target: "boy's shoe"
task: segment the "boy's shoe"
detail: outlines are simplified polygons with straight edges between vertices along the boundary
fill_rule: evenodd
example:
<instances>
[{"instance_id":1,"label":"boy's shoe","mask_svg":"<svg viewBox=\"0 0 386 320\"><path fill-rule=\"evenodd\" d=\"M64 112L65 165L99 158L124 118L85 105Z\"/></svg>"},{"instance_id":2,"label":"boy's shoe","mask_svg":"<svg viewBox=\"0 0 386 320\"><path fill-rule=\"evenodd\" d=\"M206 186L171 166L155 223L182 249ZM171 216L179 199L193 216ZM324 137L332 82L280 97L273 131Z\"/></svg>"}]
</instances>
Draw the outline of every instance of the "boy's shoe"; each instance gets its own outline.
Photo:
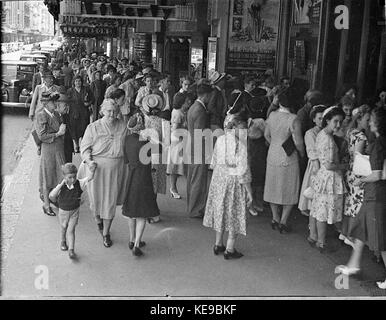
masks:
<instances>
[{"instance_id":1,"label":"boy's shoe","mask_svg":"<svg viewBox=\"0 0 386 320\"><path fill-rule=\"evenodd\" d=\"M62 251L67 251L68 249L68 247L65 241L62 241L61 243L61 247L60 247Z\"/></svg>"},{"instance_id":2,"label":"boy's shoe","mask_svg":"<svg viewBox=\"0 0 386 320\"><path fill-rule=\"evenodd\" d=\"M73 249L70 249L69 252L69 258L72 259L76 259L76 255Z\"/></svg>"}]
</instances>

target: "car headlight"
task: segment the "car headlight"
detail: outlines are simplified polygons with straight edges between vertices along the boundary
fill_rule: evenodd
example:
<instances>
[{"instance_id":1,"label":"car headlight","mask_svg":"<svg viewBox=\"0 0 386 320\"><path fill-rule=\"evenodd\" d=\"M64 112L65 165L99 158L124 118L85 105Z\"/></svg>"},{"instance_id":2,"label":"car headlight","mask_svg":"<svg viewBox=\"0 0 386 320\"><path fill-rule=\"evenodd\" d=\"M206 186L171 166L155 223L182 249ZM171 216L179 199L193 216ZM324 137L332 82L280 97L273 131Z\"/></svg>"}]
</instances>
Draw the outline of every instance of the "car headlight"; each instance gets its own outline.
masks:
<instances>
[{"instance_id":1,"label":"car headlight","mask_svg":"<svg viewBox=\"0 0 386 320\"><path fill-rule=\"evenodd\" d=\"M27 89L24 89L21 91L21 95L27 96L28 94L29 96L29 93Z\"/></svg>"}]
</instances>

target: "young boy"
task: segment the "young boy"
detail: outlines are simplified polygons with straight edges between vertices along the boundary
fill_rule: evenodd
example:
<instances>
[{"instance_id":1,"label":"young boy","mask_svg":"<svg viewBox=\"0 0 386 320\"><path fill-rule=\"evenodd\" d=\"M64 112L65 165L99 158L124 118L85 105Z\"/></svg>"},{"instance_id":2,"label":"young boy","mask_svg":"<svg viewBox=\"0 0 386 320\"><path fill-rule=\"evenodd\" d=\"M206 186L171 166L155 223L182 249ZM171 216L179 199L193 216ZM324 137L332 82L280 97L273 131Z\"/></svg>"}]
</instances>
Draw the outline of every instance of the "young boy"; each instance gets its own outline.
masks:
<instances>
[{"instance_id":1,"label":"young boy","mask_svg":"<svg viewBox=\"0 0 386 320\"><path fill-rule=\"evenodd\" d=\"M88 182L94 178L95 169L91 172L90 176L83 179L77 180L77 169L75 165L71 163L68 163L62 166L62 171L64 180L51 191L49 195L50 200L58 203L59 211L58 215L61 228L61 250L65 251L69 250L69 259L75 259L76 257L74 250L75 238L75 228L78 222L79 216L79 211L81 199L81 195ZM67 236L69 247L67 245L66 236Z\"/></svg>"}]
</instances>

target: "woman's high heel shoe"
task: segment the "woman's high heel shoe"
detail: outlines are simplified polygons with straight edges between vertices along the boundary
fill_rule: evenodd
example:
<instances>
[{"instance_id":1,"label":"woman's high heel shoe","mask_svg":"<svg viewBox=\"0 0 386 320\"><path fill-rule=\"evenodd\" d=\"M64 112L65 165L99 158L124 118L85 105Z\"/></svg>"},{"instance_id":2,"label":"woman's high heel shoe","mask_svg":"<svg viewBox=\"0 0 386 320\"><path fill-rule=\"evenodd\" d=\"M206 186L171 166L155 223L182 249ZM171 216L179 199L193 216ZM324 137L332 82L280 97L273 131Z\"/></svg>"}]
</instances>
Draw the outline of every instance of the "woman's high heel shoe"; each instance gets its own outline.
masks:
<instances>
[{"instance_id":1,"label":"woman's high heel shoe","mask_svg":"<svg viewBox=\"0 0 386 320\"><path fill-rule=\"evenodd\" d=\"M129 242L129 243L128 245L130 250L132 250L134 248L135 244L134 242ZM147 245L146 244L144 241L141 241L139 245L139 248L141 248Z\"/></svg>"},{"instance_id":2,"label":"woman's high heel shoe","mask_svg":"<svg viewBox=\"0 0 386 320\"><path fill-rule=\"evenodd\" d=\"M278 227L280 234L283 234L284 232L287 233L289 233L293 230L290 227L284 224L279 224L279 227Z\"/></svg>"},{"instance_id":3,"label":"woman's high heel shoe","mask_svg":"<svg viewBox=\"0 0 386 320\"><path fill-rule=\"evenodd\" d=\"M279 223L273 220L271 223L272 230L276 230L279 226Z\"/></svg>"},{"instance_id":4,"label":"woman's high heel shoe","mask_svg":"<svg viewBox=\"0 0 386 320\"><path fill-rule=\"evenodd\" d=\"M241 253L235 250L232 252L228 252L227 249L224 253L224 259L226 260L235 259L239 259L243 257L244 255Z\"/></svg>"},{"instance_id":5,"label":"woman's high heel shoe","mask_svg":"<svg viewBox=\"0 0 386 320\"><path fill-rule=\"evenodd\" d=\"M223 246L219 246L215 245L213 249L213 251L215 255L219 255L220 253L224 253L226 251L226 247L222 245Z\"/></svg>"},{"instance_id":6,"label":"woman's high heel shoe","mask_svg":"<svg viewBox=\"0 0 386 320\"><path fill-rule=\"evenodd\" d=\"M336 272L340 272L338 273L348 276L360 276L361 272L361 269L357 268L350 268L346 266L342 265L336 268Z\"/></svg>"},{"instance_id":7,"label":"woman's high heel shoe","mask_svg":"<svg viewBox=\"0 0 386 320\"><path fill-rule=\"evenodd\" d=\"M312 248L315 248L316 246L317 241L314 240L309 237L308 236L307 241Z\"/></svg>"}]
</instances>

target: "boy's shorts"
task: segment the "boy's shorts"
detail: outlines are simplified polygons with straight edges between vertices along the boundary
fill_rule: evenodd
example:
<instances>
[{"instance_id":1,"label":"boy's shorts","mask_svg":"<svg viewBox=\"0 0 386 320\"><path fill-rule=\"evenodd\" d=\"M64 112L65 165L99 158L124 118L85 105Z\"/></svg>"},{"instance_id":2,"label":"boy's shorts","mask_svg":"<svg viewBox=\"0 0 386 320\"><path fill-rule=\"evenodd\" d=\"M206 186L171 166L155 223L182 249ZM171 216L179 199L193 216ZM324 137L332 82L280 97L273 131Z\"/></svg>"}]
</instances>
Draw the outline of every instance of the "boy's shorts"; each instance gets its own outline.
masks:
<instances>
[{"instance_id":1,"label":"boy's shorts","mask_svg":"<svg viewBox=\"0 0 386 320\"><path fill-rule=\"evenodd\" d=\"M77 209L69 211L64 210L60 209L58 214L60 225L64 228L66 228L70 224L75 226L78 224L79 214L79 208L77 208Z\"/></svg>"}]
</instances>

